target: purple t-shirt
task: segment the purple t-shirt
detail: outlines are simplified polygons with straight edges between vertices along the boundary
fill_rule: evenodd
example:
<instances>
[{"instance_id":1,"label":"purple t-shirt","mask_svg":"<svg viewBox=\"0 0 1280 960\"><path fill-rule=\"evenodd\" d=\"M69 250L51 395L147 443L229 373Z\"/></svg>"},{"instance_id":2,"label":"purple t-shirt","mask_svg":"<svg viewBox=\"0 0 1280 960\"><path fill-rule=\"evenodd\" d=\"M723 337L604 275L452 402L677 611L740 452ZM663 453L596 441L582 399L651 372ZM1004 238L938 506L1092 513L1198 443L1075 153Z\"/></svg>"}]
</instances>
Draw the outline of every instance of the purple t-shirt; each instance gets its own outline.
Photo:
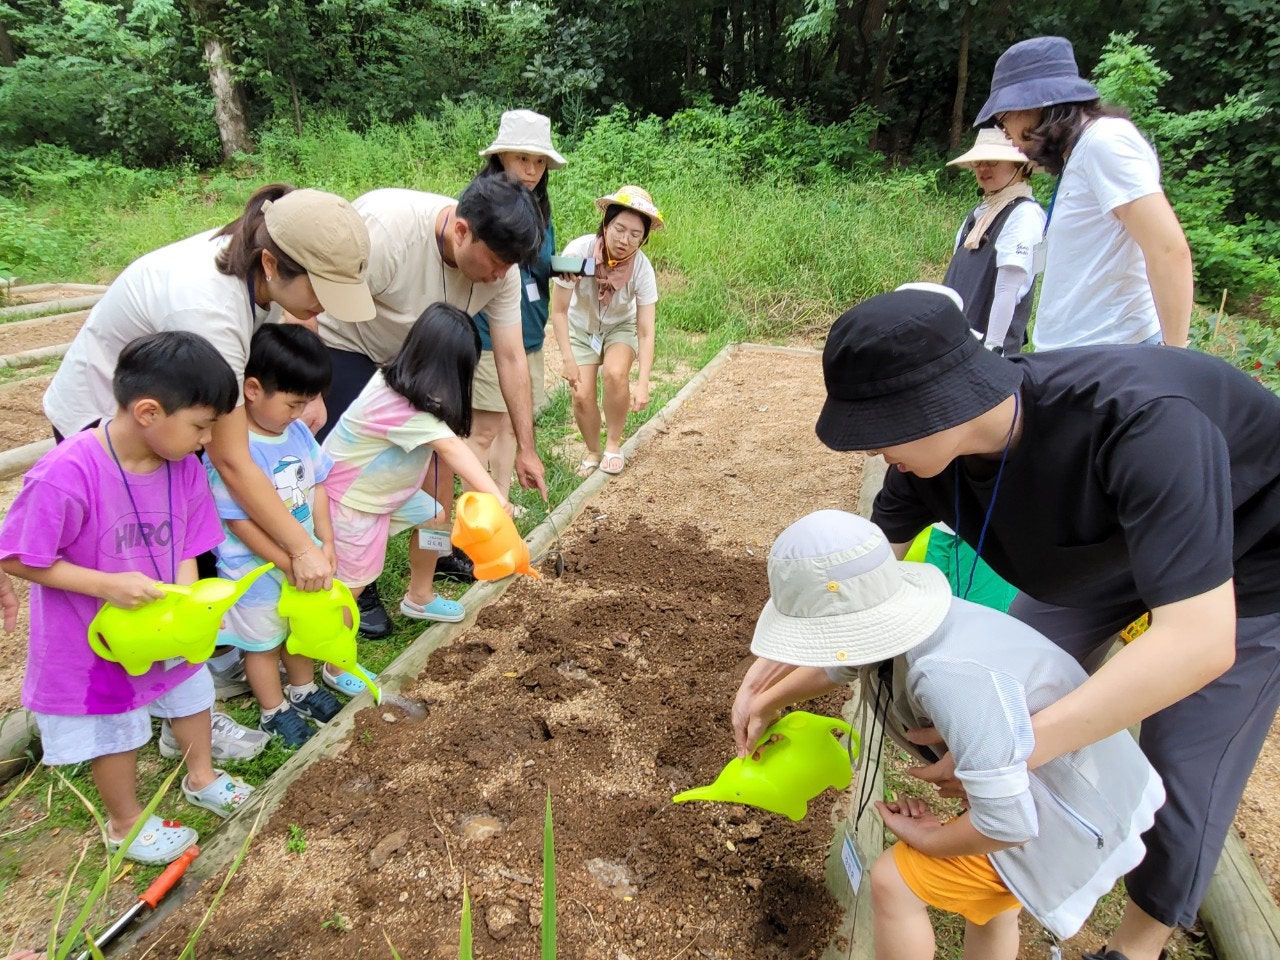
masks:
<instances>
[{"instance_id":1,"label":"purple t-shirt","mask_svg":"<svg viewBox=\"0 0 1280 960\"><path fill-rule=\"evenodd\" d=\"M203 466L194 455L144 475L129 473L127 490L118 467L91 430L71 436L32 467L0 528L0 558L15 558L32 567L48 567L58 560L108 573L139 571L169 583L179 563L213 548L223 537ZM30 639L21 701L30 711L58 715L102 715L123 713L148 704L195 674L202 666L182 662L171 668L156 663L144 676L131 677L121 665L100 658L87 644L87 627L104 602L96 597L32 584L30 599Z\"/></svg>"}]
</instances>

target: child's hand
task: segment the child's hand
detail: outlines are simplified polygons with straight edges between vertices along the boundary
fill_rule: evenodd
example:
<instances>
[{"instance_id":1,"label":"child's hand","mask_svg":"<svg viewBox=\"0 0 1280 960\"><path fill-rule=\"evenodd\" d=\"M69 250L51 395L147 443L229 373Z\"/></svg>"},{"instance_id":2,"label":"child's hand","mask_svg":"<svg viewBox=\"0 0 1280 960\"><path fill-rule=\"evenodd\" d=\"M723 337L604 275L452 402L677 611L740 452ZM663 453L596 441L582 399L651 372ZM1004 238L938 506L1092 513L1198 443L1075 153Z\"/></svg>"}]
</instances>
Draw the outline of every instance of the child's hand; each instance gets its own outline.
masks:
<instances>
[{"instance_id":1,"label":"child's hand","mask_svg":"<svg viewBox=\"0 0 1280 960\"><path fill-rule=\"evenodd\" d=\"M501 507L508 516L514 518L514 505L505 497L499 495L499 502Z\"/></svg>"},{"instance_id":2,"label":"child's hand","mask_svg":"<svg viewBox=\"0 0 1280 960\"><path fill-rule=\"evenodd\" d=\"M630 412L638 412L644 409L649 403L649 389L647 385L642 385L638 384L632 393L630 407Z\"/></svg>"},{"instance_id":3,"label":"child's hand","mask_svg":"<svg viewBox=\"0 0 1280 960\"><path fill-rule=\"evenodd\" d=\"M123 609L135 609L143 606L150 602L164 597L164 592L158 588L154 579L140 572L132 571L123 573L104 575L102 598L114 606Z\"/></svg>"},{"instance_id":4,"label":"child's hand","mask_svg":"<svg viewBox=\"0 0 1280 960\"><path fill-rule=\"evenodd\" d=\"M883 820L885 827L910 846L921 848L928 834L942 827L942 823L923 800L913 797L904 797L896 801L889 802L877 801L875 805Z\"/></svg>"}]
</instances>

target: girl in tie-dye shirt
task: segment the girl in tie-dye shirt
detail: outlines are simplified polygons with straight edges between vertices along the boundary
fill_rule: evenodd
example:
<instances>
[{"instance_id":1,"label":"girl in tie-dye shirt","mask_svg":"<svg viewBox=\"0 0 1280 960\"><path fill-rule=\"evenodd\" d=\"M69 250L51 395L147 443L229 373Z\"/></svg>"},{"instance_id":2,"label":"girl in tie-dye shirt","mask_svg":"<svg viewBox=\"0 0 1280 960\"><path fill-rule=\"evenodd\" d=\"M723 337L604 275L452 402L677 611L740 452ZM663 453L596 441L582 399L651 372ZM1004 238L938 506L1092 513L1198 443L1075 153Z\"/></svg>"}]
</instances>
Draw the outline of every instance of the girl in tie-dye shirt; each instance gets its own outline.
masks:
<instances>
[{"instance_id":1,"label":"girl in tie-dye shirt","mask_svg":"<svg viewBox=\"0 0 1280 960\"><path fill-rule=\"evenodd\" d=\"M427 493L441 473L448 484L455 472L472 489L496 495L509 513L511 505L461 438L471 431L471 381L481 346L474 324L464 311L440 302L428 307L414 324L397 354L373 376L325 440L324 449L335 462L324 484L329 495L337 558L336 576L358 594L382 573L388 538L405 529L440 528L447 521L436 499ZM464 619L462 604L434 594L433 579L438 553L416 535L410 539L410 582L399 612L414 619L456 622ZM446 469L440 470L435 457L443 459Z\"/></svg>"}]
</instances>

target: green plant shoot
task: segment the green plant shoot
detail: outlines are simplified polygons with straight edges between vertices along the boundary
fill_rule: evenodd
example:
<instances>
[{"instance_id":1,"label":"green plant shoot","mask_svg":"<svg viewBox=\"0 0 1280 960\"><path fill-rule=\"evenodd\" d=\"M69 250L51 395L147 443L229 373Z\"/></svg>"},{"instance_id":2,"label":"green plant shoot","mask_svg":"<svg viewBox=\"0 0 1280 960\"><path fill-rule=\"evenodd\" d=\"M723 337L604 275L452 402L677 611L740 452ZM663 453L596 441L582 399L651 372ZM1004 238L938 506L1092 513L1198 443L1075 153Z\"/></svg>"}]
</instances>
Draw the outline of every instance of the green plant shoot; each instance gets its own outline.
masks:
<instances>
[{"instance_id":1,"label":"green plant shoot","mask_svg":"<svg viewBox=\"0 0 1280 960\"><path fill-rule=\"evenodd\" d=\"M543 892L541 938L541 952L542 960L556 960L556 930L555 873L553 827L551 796L548 789L545 812L543 848Z\"/></svg>"},{"instance_id":2,"label":"green plant shoot","mask_svg":"<svg viewBox=\"0 0 1280 960\"><path fill-rule=\"evenodd\" d=\"M471 908L468 889L464 880L462 916L461 920L459 944L459 960L473 960Z\"/></svg>"}]
</instances>

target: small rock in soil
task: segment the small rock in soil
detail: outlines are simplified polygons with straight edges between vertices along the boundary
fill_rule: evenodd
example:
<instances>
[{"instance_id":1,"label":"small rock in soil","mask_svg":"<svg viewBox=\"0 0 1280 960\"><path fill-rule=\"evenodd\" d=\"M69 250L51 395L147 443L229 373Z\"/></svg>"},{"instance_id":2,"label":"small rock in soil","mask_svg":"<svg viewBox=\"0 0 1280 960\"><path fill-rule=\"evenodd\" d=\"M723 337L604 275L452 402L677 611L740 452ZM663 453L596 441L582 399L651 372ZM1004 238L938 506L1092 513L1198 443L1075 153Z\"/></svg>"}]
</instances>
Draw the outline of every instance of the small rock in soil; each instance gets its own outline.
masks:
<instances>
[{"instance_id":1,"label":"small rock in soil","mask_svg":"<svg viewBox=\"0 0 1280 960\"><path fill-rule=\"evenodd\" d=\"M383 838L373 849L369 855L370 866L376 870L381 868L392 854L399 850L407 843L409 832L405 829L399 829Z\"/></svg>"},{"instance_id":2,"label":"small rock in soil","mask_svg":"<svg viewBox=\"0 0 1280 960\"><path fill-rule=\"evenodd\" d=\"M489 934L493 939L501 941L511 934L519 923L519 918L511 907L502 903L497 903L489 906L486 912L486 926Z\"/></svg>"},{"instance_id":3,"label":"small rock in soil","mask_svg":"<svg viewBox=\"0 0 1280 960\"><path fill-rule=\"evenodd\" d=\"M502 833L504 829L503 824L494 817L486 816L472 816L465 819L462 825L462 834L465 839L483 841L490 839Z\"/></svg>"}]
</instances>

